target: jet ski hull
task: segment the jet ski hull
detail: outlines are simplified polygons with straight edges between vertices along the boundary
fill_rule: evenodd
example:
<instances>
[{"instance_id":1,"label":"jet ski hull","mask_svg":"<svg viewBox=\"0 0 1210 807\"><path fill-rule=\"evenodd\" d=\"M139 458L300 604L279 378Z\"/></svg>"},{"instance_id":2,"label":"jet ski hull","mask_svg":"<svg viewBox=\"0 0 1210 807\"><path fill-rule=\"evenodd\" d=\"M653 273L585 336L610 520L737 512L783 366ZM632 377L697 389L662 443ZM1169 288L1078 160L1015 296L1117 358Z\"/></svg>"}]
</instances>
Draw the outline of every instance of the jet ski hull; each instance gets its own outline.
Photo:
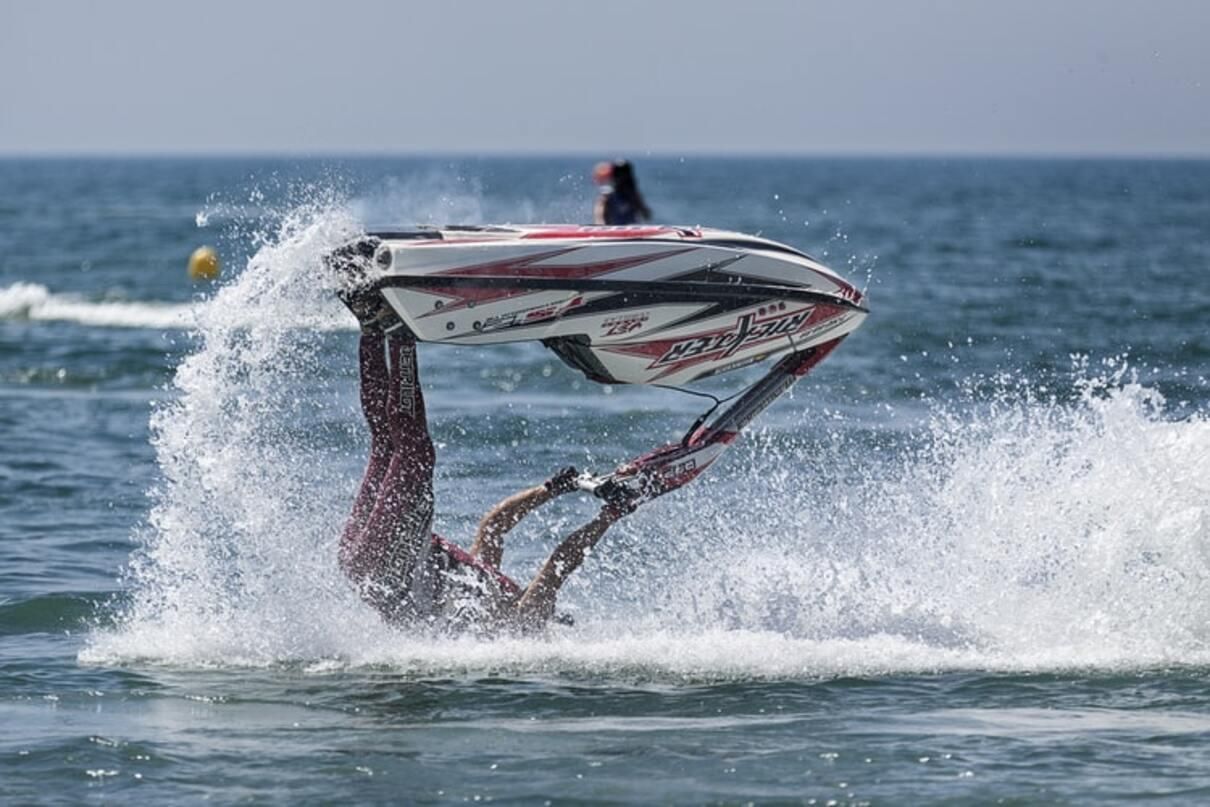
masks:
<instances>
[{"instance_id":1,"label":"jet ski hull","mask_svg":"<svg viewBox=\"0 0 1210 807\"><path fill-rule=\"evenodd\" d=\"M538 340L597 382L676 385L838 339L861 325L867 313L859 291L828 268L797 250L760 238L704 228L539 226L434 229L371 233L362 254L372 251L376 288L419 340L436 343L479 345Z\"/></svg>"}]
</instances>

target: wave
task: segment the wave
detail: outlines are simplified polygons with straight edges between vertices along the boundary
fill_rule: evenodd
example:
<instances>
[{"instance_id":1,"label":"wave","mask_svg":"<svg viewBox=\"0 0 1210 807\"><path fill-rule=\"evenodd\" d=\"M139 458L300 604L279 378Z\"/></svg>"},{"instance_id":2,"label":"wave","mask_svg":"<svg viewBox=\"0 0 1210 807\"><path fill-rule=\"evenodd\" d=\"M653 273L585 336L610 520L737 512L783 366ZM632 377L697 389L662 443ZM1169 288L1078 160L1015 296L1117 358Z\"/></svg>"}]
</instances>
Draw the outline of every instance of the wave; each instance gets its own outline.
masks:
<instances>
[{"instance_id":1,"label":"wave","mask_svg":"<svg viewBox=\"0 0 1210 807\"><path fill-rule=\"evenodd\" d=\"M204 298L192 303L178 303L163 301L134 301L94 300L81 295L66 293L54 293L39 283L17 282L0 289L0 319L13 319L54 322L71 322L90 327L193 331L198 329L201 309L208 305L209 300ZM355 329L355 321L332 299L316 300L314 308L298 311L291 327L330 331ZM264 313L243 309L248 316L243 325L249 325Z\"/></svg>"},{"instance_id":2,"label":"wave","mask_svg":"<svg viewBox=\"0 0 1210 807\"><path fill-rule=\"evenodd\" d=\"M575 673L685 679L810 677L960 669L1027 671L1210 663L1210 424L1204 413L1173 420L1158 393L1132 380L1123 367L1078 371L1067 394L1042 393L1028 380L958 402L934 404L927 419L885 441L839 423L824 435L756 434L709 479L650 505L623 523L569 585L565 604L579 623L536 638L429 638L392 631L359 601L336 568L336 540L354 486L342 448L309 439L297 423L355 420L324 387L309 398L298 393L324 360L322 338L296 328L291 311L316 309L333 291L317 283L320 255L355 232L357 223L343 211L299 209L235 279L196 310L197 349L176 369L174 398L154 413L151 429L162 481L124 582L129 604L111 627L94 630L79 658L88 663L155 662L190 666L299 664L315 669L384 665L417 675L506 670L535 675Z\"/></svg>"},{"instance_id":3,"label":"wave","mask_svg":"<svg viewBox=\"0 0 1210 807\"><path fill-rule=\"evenodd\" d=\"M82 624L86 624L95 614L98 605L110 599L108 594L88 592L84 593L69 593L47 594L26 598L0 598L0 635L15 635L29 633L42 633L73 629Z\"/></svg>"},{"instance_id":4,"label":"wave","mask_svg":"<svg viewBox=\"0 0 1210 807\"><path fill-rule=\"evenodd\" d=\"M90 326L162 329L160 330L192 328L194 309L193 305L158 302L93 301L77 295L52 293L43 285L25 282L18 282L0 290L0 319L23 319L41 321L68 321Z\"/></svg>"}]
</instances>

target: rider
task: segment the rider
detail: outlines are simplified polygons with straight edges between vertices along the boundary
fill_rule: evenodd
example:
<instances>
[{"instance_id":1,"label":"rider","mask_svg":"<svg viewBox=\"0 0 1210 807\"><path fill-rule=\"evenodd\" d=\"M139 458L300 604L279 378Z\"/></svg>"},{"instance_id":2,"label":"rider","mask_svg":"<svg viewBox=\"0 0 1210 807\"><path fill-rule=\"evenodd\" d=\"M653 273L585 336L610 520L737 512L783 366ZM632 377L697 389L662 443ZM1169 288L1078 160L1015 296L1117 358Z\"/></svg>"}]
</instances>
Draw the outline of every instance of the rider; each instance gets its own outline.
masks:
<instances>
[{"instance_id":1,"label":"rider","mask_svg":"<svg viewBox=\"0 0 1210 807\"><path fill-rule=\"evenodd\" d=\"M651 220L652 214L638 188L637 180L634 175L632 164L626 160L619 159L611 163L599 163L594 170L594 180L602 186L594 208L594 223L601 225L629 225Z\"/></svg>"},{"instance_id":2,"label":"rider","mask_svg":"<svg viewBox=\"0 0 1210 807\"><path fill-rule=\"evenodd\" d=\"M371 435L369 462L340 544L339 563L363 599L393 624L424 622L452 627L538 628L553 616L558 589L612 524L634 509L626 500L605 504L597 516L563 540L524 589L500 571L505 536L528 512L575 488L576 470L568 467L540 485L521 491L495 505L483 518L469 553L432 533L434 448L427 429L424 401L419 382L414 337L377 293L345 299L361 323L359 354L361 404Z\"/></svg>"}]
</instances>

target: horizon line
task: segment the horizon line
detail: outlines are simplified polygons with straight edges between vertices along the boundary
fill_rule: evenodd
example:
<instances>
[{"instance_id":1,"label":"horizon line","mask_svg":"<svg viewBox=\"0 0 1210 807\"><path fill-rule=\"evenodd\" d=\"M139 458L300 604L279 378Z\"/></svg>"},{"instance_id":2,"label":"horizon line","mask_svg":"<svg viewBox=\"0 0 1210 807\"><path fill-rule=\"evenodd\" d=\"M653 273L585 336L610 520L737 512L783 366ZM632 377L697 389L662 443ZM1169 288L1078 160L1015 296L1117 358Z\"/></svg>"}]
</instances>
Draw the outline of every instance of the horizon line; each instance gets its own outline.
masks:
<instances>
[{"instance_id":1,"label":"horizon line","mask_svg":"<svg viewBox=\"0 0 1210 807\"><path fill-rule=\"evenodd\" d=\"M936 150L914 151L742 150L689 149L684 151L656 149L632 150L510 150L480 151L456 149L412 150L271 150L265 149L229 150L149 149L141 151L111 150L0 150L0 160L109 159L215 159L339 160L408 159L561 159L604 160L625 156L629 159L778 159L863 160L897 159L948 160L1089 160L1210 161L1210 152L1100 151L990 151L970 150L944 151Z\"/></svg>"}]
</instances>

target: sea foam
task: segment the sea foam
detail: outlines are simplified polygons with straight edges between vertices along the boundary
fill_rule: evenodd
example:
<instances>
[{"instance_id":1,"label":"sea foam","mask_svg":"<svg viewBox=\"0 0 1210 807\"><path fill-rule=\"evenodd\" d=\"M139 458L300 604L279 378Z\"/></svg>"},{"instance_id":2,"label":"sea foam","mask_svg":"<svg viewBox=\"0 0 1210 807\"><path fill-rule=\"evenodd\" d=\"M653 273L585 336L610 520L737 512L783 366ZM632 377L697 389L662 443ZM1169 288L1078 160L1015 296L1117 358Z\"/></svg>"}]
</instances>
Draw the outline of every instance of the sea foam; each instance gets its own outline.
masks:
<instances>
[{"instance_id":1,"label":"sea foam","mask_svg":"<svg viewBox=\"0 0 1210 807\"><path fill-rule=\"evenodd\" d=\"M99 327L146 328L163 330L192 328L195 308L188 304L103 300L90 300L78 295L53 293L41 284L18 282L0 289L0 319L22 319L46 321L64 321Z\"/></svg>"},{"instance_id":2,"label":"sea foam","mask_svg":"<svg viewBox=\"0 0 1210 807\"><path fill-rule=\"evenodd\" d=\"M802 432L752 433L708 477L645 508L626 521L573 579L567 598L579 625L528 638L424 637L387 628L352 592L335 565L337 535L355 483L341 449L315 445L292 425L320 420L358 429L356 412L332 389L316 384L326 336L297 326L291 312L329 306L334 280L323 281L322 254L358 231L356 220L341 211L298 210L238 275L193 314L200 345L176 370L173 401L156 411L151 424L161 479L124 584L130 595L114 626L94 630L80 658L91 663L157 662L195 666L300 664L316 669L381 664L422 675L509 669L522 674L576 673L684 678L786 678L957 669L1046 670L1080 667L1107 669L1210 662L1210 423L1204 415L1172 419L1159 396L1118 368L1076 370L1063 396L1037 394L1030 379L932 406L930 418L885 441L835 423L822 440L804 411Z\"/></svg>"}]
</instances>

